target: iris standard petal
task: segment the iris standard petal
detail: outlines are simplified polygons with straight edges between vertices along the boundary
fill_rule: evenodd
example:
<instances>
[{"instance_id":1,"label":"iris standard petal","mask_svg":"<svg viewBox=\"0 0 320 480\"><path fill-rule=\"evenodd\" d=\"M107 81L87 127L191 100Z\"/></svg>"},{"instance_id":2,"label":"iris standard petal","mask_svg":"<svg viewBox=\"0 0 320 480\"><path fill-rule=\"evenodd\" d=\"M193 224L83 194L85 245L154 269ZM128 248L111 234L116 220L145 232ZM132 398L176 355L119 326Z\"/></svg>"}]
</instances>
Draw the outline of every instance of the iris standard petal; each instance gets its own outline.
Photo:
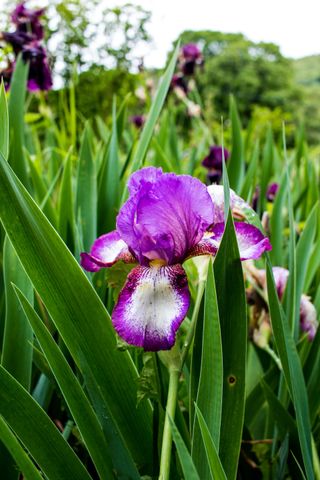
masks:
<instances>
[{"instance_id":1,"label":"iris standard petal","mask_svg":"<svg viewBox=\"0 0 320 480\"><path fill-rule=\"evenodd\" d=\"M85 270L94 272L99 270L103 267L109 267L120 260L126 263L133 263L136 261L130 252L127 245L120 237L117 231L111 231L113 232L100 236L94 243L89 254L85 252L81 253L81 265Z\"/></svg>"},{"instance_id":2,"label":"iris standard petal","mask_svg":"<svg viewBox=\"0 0 320 480\"><path fill-rule=\"evenodd\" d=\"M181 265L158 267L136 267L130 272L126 283L120 294L112 315L112 322L118 334L128 343L145 349L149 351L166 350L171 348L175 342L176 332L186 315L189 307L190 297L186 274Z\"/></svg>"},{"instance_id":3,"label":"iris standard petal","mask_svg":"<svg viewBox=\"0 0 320 480\"><path fill-rule=\"evenodd\" d=\"M263 235L261 231L253 225L241 222L235 222L235 229L239 250L241 260L256 259L260 257L264 252L272 249L269 239ZM213 247L219 248L224 231L224 223L215 224L212 230L212 237L206 240L207 242L211 242Z\"/></svg>"},{"instance_id":4,"label":"iris standard petal","mask_svg":"<svg viewBox=\"0 0 320 480\"><path fill-rule=\"evenodd\" d=\"M212 222L214 207L206 188L199 180L187 175L178 175L166 173L159 176L155 182L144 184L133 197L131 197L121 209L117 218L117 229L123 239L135 253L142 264L144 257L151 260L157 258L165 260L169 264L181 263L188 251L200 241L205 231ZM150 250L150 242L154 243Z\"/></svg>"},{"instance_id":5,"label":"iris standard petal","mask_svg":"<svg viewBox=\"0 0 320 480\"><path fill-rule=\"evenodd\" d=\"M162 169L154 167L146 167L142 169L137 171L131 175L128 184L128 189L131 196L135 195L142 187L149 183L154 184L163 174Z\"/></svg>"},{"instance_id":6,"label":"iris standard petal","mask_svg":"<svg viewBox=\"0 0 320 480\"><path fill-rule=\"evenodd\" d=\"M230 206L233 216L238 219L245 219L249 221L256 216L255 212L253 210L247 202L246 202L240 197L230 188ZM207 187L210 196L215 207L213 222L213 224L218 223L224 222L224 187L221 185L211 185Z\"/></svg>"}]
</instances>

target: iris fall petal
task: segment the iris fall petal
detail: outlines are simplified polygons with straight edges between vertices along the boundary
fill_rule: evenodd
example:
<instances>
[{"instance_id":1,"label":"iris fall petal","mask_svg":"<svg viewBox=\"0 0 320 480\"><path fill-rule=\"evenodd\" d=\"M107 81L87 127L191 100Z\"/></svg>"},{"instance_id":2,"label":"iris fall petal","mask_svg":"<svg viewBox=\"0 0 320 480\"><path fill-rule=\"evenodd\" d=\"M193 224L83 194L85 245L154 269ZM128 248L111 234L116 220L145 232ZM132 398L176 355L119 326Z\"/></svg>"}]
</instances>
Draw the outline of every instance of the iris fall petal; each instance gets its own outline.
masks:
<instances>
[{"instance_id":1,"label":"iris fall petal","mask_svg":"<svg viewBox=\"0 0 320 480\"><path fill-rule=\"evenodd\" d=\"M82 267L89 271L95 272L96 271L103 267L109 267L120 260L126 263L133 263L136 261L130 252L127 245L120 237L117 231L112 231L110 233L100 236L94 243L89 254L87 253L81 253L81 263Z\"/></svg>"},{"instance_id":2,"label":"iris fall petal","mask_svg":"<svg viewBox=\"0 0 320 480\"><path fill-rule=\"evenodd\" d=\"M240 260L256 259L260 257L264 252L272 249L269 239L263 235L261 231L253 225L241 222L235 222L235 230L237 238L240 256ZM219 248L224 231L224 223L217 223L212 230L212 237L206 241L208 242L211 240L213 247Z\"/></svg>"},{"instance_id":3,"label":"iris fall petal","mask_svg":"<svg viewBox=\"0 0 320 480\"><path fill-rule=\"evenodd\" d=\"M112 313L112 322L118 334L128 343L145 349L149 351L165 350L169 349L174 345L176 332L187 313L189 307L190 297L186 275L182 265L147 267L138 266L134 268L128 276L127 281L119 296L118 301Z\"/></svg>"}]
</instances>

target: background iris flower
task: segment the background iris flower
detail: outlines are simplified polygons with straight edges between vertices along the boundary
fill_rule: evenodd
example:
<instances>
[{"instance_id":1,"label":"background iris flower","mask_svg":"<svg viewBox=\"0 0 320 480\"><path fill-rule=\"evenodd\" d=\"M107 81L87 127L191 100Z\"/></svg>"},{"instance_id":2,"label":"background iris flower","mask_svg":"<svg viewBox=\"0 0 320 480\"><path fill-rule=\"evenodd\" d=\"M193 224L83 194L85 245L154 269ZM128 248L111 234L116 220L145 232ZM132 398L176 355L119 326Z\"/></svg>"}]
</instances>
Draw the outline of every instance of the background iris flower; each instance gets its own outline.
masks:
<instances>
[{"instance_id":1,"label":"background iris flower","mask_svg":"<svg viewBox=\"0 0 320 480\"><path fill-rule=\"evenodd\" d=\"M140 263L129 274L112 313L112 322L118 334L128 343L151 351L169 349L174 345L176 332L187 313L190 302L190 296L187 277L181 264L188 258L200 255L216 255L224 232L223 213L223 202L213 202L222 191L210 193L205 185L197 179L187 175L176 175L172 173L163 173L160 168L148 167L133 174L129 180L128 185L130 196L119 212L117 219L117 230L100 237L95 241L90 252L81 254L81 264L87 271L96 271L103 267L109 267L119 260L129 263ZM247 223L237 222L235 226L241 259L257 258L266 250L271 250L270 242L257 228Z\"/></svg>"}]
</instances>

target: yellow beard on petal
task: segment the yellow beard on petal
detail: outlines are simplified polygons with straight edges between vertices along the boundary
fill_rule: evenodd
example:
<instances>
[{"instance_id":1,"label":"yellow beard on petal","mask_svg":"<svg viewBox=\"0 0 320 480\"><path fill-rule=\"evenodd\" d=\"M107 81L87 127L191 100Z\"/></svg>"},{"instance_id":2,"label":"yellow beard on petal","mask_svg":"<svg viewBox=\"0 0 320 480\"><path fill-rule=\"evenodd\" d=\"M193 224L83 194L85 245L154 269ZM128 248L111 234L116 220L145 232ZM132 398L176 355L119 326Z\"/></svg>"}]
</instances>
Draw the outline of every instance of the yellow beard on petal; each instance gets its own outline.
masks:
<instances>
[{"instance_id":1,"label":"yellow beard on petal","mask_svg":"<svg viewBox=\"0 0 320 480\"><path fill-rule=\"evenodd\" d=\"M156 259L149 262L149 264L150 266L159 268L168 264L167 263L165 260L161 259Z\"/></svg>"}]
</instances>

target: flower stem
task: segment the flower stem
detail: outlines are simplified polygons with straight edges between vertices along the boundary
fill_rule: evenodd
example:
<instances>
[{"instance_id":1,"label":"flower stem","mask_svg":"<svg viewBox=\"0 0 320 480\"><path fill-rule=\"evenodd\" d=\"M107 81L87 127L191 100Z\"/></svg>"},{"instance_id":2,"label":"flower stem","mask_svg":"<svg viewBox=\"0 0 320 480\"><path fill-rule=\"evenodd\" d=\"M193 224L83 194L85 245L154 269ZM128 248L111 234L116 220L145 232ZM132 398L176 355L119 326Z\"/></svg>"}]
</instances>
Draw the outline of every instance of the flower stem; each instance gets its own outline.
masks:
<instances>
[{"instance_id":1,"label":"flower stem","mask_svg":"<svg viewBox=\"0 0 320 480\"><path fill-rule=\"evenodd\" d=\"M198 316L201 303L206 283L206 280L201 280L198 287L196 299L192 316L190 328L185 341L183 347L182 351L181 366L183 366L188 354L194 335Z\"/></svg>"},{"instance_id":2,"label":"flower stem","mask_svg":"<svg viewBox=\"0 0 320 480\"><path fill-rule=\"evenodd\" d=\"M167 401L166 410L165 422L164 426L162 443L160 465L160 469L159 480L168 480L170 475L170 465L172 445L172 440L171 427L169 417L174 420L176 405L179 379L180 371L174 367L169 370L169 384Z\"/></svg>"},{"instance_id":3,"label":"flower stem","mask_svg":"<svg viewBox=\"0 0 320 480\"><path fill-rule=\"evenodd\" d=\"M170 419L174 420L177 398L179 378L182 370L183 364L186 358L193 339L197 320L206 282L204 279L199 281L197 295L192 316L190 328L180 356L179 348L177 342L171 351L159 352L160 359L168 369L169 373L169 383L167 400L165 421L164 425L161 451L160 466L159 480L169 480L170 472L170 465L172 445L172 437Z\"/></svg>"}]
</instances>

